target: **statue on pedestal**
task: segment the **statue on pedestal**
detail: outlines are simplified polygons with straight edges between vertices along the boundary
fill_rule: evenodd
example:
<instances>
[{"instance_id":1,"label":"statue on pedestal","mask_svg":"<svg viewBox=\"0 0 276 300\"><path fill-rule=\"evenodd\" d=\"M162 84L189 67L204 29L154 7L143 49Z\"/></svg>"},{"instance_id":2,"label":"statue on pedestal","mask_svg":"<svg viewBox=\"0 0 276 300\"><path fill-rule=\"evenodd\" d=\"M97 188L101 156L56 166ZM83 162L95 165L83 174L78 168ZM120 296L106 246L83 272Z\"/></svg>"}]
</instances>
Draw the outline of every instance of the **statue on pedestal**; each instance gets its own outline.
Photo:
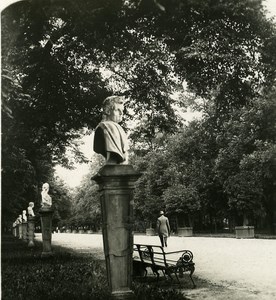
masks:
<instances>
[{"instance_id":1,"label":"statue on pedestal","mask_svg":"<svg viewBox=\"0 0 276 300\"><path fill-rule=\"evenodd\" d=\"M95 130L94 143L94 150L95 152L103 155L106 159L106 164L128 164L128 142L126 134L122 127L118 124L122 121L123 112L124 108L124 97L120 96L110 96L105 99L103 103L103 116L102 120L98 125Z\"/></svg>"},{"instance_id":2,"label":"statue on pedestal","mask_svg":"<svg viewBox=\"0 0 276 300\"><path fill-rule=\"evenodd\" d=\"M20 224L22 223L22 215L19 215L17 219L19 225Z\"/></svg>"},{"instance_id":3,"label":"statue on pedestal","mask_svg":"<svg viewBox=\"0 0 276 300\"><path fill-rule=\"evenodd\" d=\"M23 210L22 214L22 218L24 222L27 222L27 219L26 210Z\"/></svg>"},{"instance_id":4,"label":"statue on pedestal","mask_svg":"<svg viewBox=\"0 0 276 300\"><path fill-rule=\"evenodd\" d=\"M34 206L34 202L29 202L29 205L27 209L28 217L34 217L35 215L33 211Z\"/></svg>"},{"instance_id":5,"label":"statue on pedestal","mask_svg":"<svg viewBox=\"0 0 276 300\"><path fill-rule=\"evenodd\" d=\"M52 204L52 199L50 195L48 194L49 190L49 185L48 183L44 183L42 187L42 191L41 193L42 199L41 204L41 208L51 208Z\"/></svg>"}]
</instances>

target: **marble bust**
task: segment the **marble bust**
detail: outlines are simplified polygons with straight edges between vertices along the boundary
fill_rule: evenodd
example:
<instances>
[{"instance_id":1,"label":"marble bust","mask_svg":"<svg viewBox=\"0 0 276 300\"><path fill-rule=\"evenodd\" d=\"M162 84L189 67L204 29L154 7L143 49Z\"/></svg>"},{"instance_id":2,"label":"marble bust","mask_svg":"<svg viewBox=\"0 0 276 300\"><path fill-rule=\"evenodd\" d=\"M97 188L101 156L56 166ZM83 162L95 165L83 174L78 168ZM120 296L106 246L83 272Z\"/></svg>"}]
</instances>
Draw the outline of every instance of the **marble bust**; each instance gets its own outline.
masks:
<instances>
[{"instance_id":1,"label":"marble bust","mask_svg":"<svg viewBox=\"0 0 276 300\"><path fill-rule=\"evenodd\" d=\"M27 222L27 219L26 210L23 210L22 214L22 218L24 222Z\"/></svg>"},{"instance_id":2,"label":"marble bust","mask_svg":"<svg viewBox=\"0 0 276 300\"><path fill-rule=\"evenodd\" d=\"M29 205L27 209L28 217L34 217L35 215L33 211L34 206L34 202L29 202Z\"/></svg>"},{"instance_id":3,"label":"marble bust","mask_svg":"<svg viewBox=\"0 0 276 300\"><path fill-rule=\"evenodd\" d=\"M95 130L94 143L94 151L102 155L106 158L106 164L126 164L128 161L128 142L126 134L122 127L118 124L122 121L124 106L124 97L120 96L110 96L105 99L103 103L103 116L102 120L98 125Z\"/></svg>"},{"instance_id":4,"label":"marble bust","mask_svg":"<svg viewBox=\"0 0 276 300\"><path fill-rule=\"evenodd\" d=\"M49 190L49 185L48 183L44 183L42 187L42 191L41 194L42 198L41 203L41 208L51 208L52 204L52 199L50 195L48 194Z\"/></svg>"}]
</instances>

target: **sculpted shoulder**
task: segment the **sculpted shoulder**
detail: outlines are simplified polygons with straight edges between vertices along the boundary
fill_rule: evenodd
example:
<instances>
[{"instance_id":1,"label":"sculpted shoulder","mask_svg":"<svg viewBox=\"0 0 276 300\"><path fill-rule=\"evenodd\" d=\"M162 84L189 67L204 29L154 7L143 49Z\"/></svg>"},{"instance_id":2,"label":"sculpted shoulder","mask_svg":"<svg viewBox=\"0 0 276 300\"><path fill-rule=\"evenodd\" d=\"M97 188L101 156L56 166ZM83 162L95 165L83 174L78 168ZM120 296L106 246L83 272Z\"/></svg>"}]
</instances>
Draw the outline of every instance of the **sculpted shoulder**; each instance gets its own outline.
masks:
<instances>
[{"instance_id":1,"label":"sculpted shoulder","mask_svg":"<svg viewBox=\"0 0 276 300\"><path fill-rule=\"evenodd\" d=\"M123 104L122 97L116 96L112 96L105 99L104 104L104 114L103 119L98 125L95 130L94 140L94 144L93 148L96 153L103 155L106 159L106 164L116 164L127 163L128 159L128 143L127 136L125 132L122 127L118 123L122 121L123 108L124 110Z\"/></svg>"}]
</instances>

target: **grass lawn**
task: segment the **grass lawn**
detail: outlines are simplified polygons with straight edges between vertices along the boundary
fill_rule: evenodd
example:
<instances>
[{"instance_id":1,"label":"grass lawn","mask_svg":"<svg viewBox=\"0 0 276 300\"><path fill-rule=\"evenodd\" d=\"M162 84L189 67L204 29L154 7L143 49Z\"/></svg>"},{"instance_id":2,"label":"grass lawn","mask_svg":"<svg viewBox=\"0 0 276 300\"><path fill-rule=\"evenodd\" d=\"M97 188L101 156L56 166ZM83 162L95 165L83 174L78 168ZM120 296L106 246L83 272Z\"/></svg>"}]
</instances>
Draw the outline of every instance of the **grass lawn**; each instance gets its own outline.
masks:
<instances>
[{"instance_id":1,"label":"grass lawn","mask_svg":"<svg viewBox=\"0 0 276 300\"><path fill-rule=\"evenodd\" d=\"M53 300L58 299L82 299L105 300L111 299L107 283L105 266L105 262L95 259L92 254L79 254L68 252L62 247L53 247L54 256L49 258L41 258L42 247L42 243L36 243L35 248L28 248L26 243L10 235L2 235L2 250L1 261L2 267L1 271L2 279L2 300L15 300L28 299L43 300L49 299ZM163 289L153 284L135 281L134 284L134 292L138 300L152 300L156 299L161 300L172 300L185 299L183 295L176 289L172 288L167 288Z\"/></svg>"}]
</instances>

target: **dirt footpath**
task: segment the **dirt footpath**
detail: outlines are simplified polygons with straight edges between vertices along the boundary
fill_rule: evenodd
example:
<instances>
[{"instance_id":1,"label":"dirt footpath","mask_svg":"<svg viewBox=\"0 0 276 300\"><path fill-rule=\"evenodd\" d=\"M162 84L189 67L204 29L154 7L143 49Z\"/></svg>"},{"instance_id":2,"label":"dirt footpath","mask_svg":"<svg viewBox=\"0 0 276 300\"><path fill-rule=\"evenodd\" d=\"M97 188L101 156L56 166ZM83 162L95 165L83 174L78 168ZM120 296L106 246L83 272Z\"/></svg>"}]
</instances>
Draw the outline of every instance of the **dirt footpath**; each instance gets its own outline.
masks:
<instances>
[{"instance_id":1,"label":"dirt footpath","mask_svg":"<svg viewBox=\"0 0 276 300\"><path fill-rule=\"evenodd\" d=\"M168 240L168 247L166 251L171 251L185 249L191 250L194 255L194 261L196 265L194 276L197 285L197 289L191 289L189 285L185 286L181 290L186 297L199 300L203 299L208 300L214 299L221 300L249 300L253 299L264 300L271 300L276 299L276 240L253 239L217 238L205 237L170 237ZM104 259L103 249L102 236L98 234L53 234L52 241L53 245L57 245L66 247L78 252L94 252L99 259ZM159 245L159 238L156 236L134 235L134 242L139 243L155 244ZM173 288L179 288L179 285L173 285ZM41 236L38 234L36 238L40 240Z\"/></svg>"}]
</instances>

